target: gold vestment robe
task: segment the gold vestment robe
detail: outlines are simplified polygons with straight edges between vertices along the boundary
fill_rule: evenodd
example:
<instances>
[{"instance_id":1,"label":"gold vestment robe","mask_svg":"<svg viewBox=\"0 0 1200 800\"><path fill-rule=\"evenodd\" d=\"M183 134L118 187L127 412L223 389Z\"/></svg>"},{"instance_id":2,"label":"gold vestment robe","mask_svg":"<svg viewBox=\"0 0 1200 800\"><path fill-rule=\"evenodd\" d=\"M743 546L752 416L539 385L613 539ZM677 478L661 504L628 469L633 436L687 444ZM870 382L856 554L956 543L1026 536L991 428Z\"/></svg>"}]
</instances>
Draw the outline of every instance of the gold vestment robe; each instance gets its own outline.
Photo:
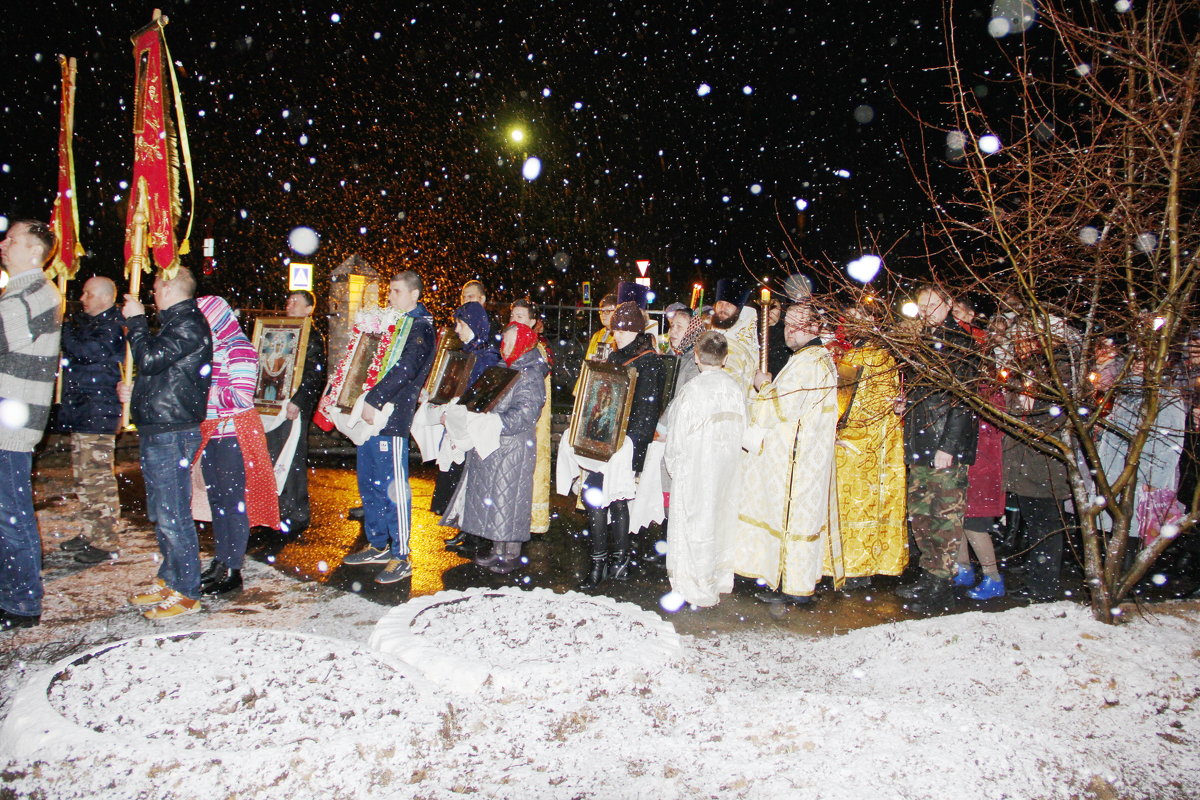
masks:
<instances>
[{"instance_id":1,"label":"gold vestment robe","mask_svg":"<svg viewBox=\"0 0 1200 800\"><path fill-rule=\"evenodd\" d=\"M894 412L894 401L900 394L899 373L894 359L884 351L874 347L856 347L846 352L840 364L862 367L847 422L839 433L836 462L839 521L846 576L901 575L908 561L906 510L906 469L901 418ZM833 575L831 560L825 558L824 575Z\"/></svg>"}]
</instances>

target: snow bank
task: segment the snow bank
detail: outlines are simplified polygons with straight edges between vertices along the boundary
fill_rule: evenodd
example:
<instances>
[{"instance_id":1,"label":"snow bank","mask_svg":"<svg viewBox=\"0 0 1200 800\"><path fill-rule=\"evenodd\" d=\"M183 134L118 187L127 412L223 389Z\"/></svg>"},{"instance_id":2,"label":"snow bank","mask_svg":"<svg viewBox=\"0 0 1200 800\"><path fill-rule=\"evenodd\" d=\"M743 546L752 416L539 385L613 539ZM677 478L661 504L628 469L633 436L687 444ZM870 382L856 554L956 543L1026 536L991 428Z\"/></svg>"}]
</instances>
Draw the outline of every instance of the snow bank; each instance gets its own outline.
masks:
<instances>
[{"instance_id":1,"label":"snow bank","mask_svg":"<svg viewBox=\"0 0 1200 800\"><path fill-rule=\"evenodd\" d=\"M1085 609L1067 603L885 625L823 640L754 631L712 639L684 639L672 658L632 669L592 669L586 653L613 660L647 645L619 608L579 595L529 594L497 604L494 591L480 591L452 605L429 600L388 617L376 635L406 618L406 637L425 637L458 665L474 662L489 675L468 695L428 686L428 715L413 709L416 679L385 681L376 667L341 672L332 695L312 698L311 716L299 709L262 736L248 725L237 731L244 746L192 760L179 742L174 753L145 759L132 751L99 752L78 744L67 754L47 743L37 753L6 757L0 787L22 796L41 790L45 797L360 797L634 798L769 797L835 800L869 798L1068 798L1089 796L1178 800L1200 796L1197 632L1200 612L1185 604L1117 628L1094 623ZM303 662L322 651L302 649L287 659L240 659L215 691L227 699L268 685L280 675L312 676L321 666ZM178 677L151 659L137 662L134 674L147 693L179 685ZM340 735L337 708L358 710L371 705L370 725ZM572 633L583 630L619 632L627 647ZM518 687L495 675L524 671L535 678ZM212 709L211 700L195 695L196 709ZM98 705L80 720L104 719ZM307 736L322 743L305 750Z\"/></svg>"}]
</instances>

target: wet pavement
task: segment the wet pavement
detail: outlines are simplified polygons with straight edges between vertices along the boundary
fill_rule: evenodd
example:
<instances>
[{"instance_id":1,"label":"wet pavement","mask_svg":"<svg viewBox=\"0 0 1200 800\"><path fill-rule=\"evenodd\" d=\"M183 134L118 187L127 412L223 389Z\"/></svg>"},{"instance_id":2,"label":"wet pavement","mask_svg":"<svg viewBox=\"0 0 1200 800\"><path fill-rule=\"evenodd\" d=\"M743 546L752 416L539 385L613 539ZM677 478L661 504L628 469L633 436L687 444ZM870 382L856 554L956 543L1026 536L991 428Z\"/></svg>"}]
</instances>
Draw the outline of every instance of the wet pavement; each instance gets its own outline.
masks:
<instances>
[{"instance_id":1,"label":"wet pavement","mask_svg":"<svg viewBox=\"0 0 1200 800\"><path fill-rule=\"evenodd\" d=\"M439 526L437 517L428 510L436 472L432 466L414 465L411 480L414 508L411 544L414 572L412 578L392 585L378 585L372 580L382 565L347 566L342 559L365 544L361 523L346 518L348 508L359 505L355 471L346 460L327 459L310 470L311 527L298 536L261 529L253 530L248 555L299 581L314 581L389 606L446 589L513 586L548 588L558 592L576 590L588 566L584 515L574 509L574 498L552 497L552 523L550 532L536 536L525 546L523 567L510 575L497 575L443 549L443 542L457 531ZM679 633L704 636L747 628L776 628L807 635L834 635L863 627L920 617L907 609L890 591L904 578L877 577L868 588L837 591L826 585L819 590L815 604L802 607L768 605L755 600L754 594L762 589L752 581L738 579L733 593L725 596L717 607L666 612L659 601L670 588L663 563L640 559L629 581L605 583L598 592L655 611L673 622ZM145 524L144 490L134 457L119 455L119 479L123 512L132 522ZM961 599L954 613L1003 610L1029 602L1015 593L983 603ZM1148 600L1167 599L1194 588L1171 581L1163 587L1148 584L1141 594ZM655 526L634 537L635 558L652 550L662 533ZM201 546L206 559L211 552L211 537L201 525ZM1007 575L1011 587L1019 588L1019 575ZM84 568L69 562L56 569L68 570Z\"/></svg>"}]
</instances>

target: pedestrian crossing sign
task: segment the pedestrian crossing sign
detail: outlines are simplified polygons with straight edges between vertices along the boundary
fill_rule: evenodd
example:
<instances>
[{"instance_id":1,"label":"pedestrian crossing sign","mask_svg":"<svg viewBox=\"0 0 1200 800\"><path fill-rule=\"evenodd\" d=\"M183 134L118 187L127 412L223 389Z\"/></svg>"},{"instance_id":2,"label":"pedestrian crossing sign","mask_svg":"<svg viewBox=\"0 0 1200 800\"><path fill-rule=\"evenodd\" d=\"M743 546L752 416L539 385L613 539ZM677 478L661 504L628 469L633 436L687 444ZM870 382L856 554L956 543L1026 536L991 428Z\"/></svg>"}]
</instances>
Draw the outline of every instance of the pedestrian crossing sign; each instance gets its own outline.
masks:
<instances>
[{"instance_id":1,"label":"pedestrian crossing sign","mask_svg":"<svg viewBox=\"0 0 1200 800\"><path fill-rule=\"evenodd\" d=\"M312 291L313 287L313 265L306 263L298 263L294 262L289 265L289 291L296 291L301 290Z\"/></svg>"}]
</instances>

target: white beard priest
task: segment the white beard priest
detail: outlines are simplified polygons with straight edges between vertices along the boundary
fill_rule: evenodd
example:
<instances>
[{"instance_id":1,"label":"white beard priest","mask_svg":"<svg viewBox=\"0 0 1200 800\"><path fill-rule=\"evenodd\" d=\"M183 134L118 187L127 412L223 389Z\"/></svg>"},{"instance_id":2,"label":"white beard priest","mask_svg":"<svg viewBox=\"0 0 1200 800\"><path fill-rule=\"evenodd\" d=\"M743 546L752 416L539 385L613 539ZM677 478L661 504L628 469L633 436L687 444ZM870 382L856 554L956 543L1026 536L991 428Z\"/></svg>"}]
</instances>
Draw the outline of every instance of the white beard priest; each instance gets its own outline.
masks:
<instances>
[{"instance_id":1,"label":"white beard priest","mask_svg":"<svg viewBox=\"0 0 1200 800\"><path fill-rule=\"evenodd\" d=\"M799 604L811 603L827 551L834 566L835 587L844 581L835 479L835 451L837 418L837 372L831 357L819 338L819 323L811 305L802 302L789 308L785 317L785 340L794 353L776 377L762 371L756 374L749 402L750 425L744 443L741 496L735 533L734 570L739 575L760 580L771 590L755 594L761 602Z\"/></svg>"}]
</instances>

